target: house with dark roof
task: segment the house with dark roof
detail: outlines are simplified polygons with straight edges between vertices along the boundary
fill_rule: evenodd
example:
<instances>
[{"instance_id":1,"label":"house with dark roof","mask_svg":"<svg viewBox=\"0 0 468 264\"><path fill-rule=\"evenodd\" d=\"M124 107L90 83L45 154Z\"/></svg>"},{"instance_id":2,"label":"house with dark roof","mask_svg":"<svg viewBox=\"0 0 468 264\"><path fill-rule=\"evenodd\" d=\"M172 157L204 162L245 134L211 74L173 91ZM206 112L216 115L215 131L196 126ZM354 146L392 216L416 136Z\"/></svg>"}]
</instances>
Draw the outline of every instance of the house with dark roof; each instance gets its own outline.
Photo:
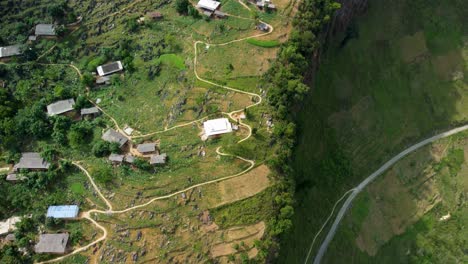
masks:
<instances>
[{"instance_id":1,"label":"house with dark roof","mask_svg":"<svg viewBox=\"0 0 468 264\"><path fill-rule=\"evenodd\" d=\"M46 217L48 217L60 219L76 219L78 216L79 211L79 207L76 205L63 205L59 206L49 206Z\"/></svg>"},{"instance_id":2,"label":"house with dark roof","mask_svg":"<svg viewBox=\"0 0 468 264\"><path fill-rule=\"evenodd\" d=\"M165 164L167 159L167 154L165 153L161 153L163 154L156 155L152 155L150 158L150 164L153 165L163 165Z\"/></svg>"},{"instance_id":3,"label":"house with dark roof","mask_svg":"<svg viewBox=\"0 0 468 264\"><path fill-rule=\"evenodd\" d=\"M50 167L50 163L49 163L42 158L39 153L32 152L28 152L26 153L22 153L22 156L17 164L14 165L13 170L15 172L16 172L20 169L35 170L46 170Z\"/></svg>"},{"instance_id":4,"label":"house with dark roof","mask_svg":"<svg viewBox=\"0 0 468 264\"><path fill-rule=\"evenodd\" d=\"M17 44L18 45L13 45L2 47L0 47L0 59L5 59L14 56L22 54L21 49L21 45Z\"/></svg>"},{"instance_id":5,"label":"house with dark roof","mask_svg":"<svg viewBox=\"0 0 468 264\"><path fill-rule=\"evenodd\" d=\"M125 154L124 161L125 162L131 164L133 164L135 161L135 157L133 155L127 154L126 156Z\"/></svg>"},{"instance_id":6,"label":"house with dark roof","mask_svg":"<svg viewBox=\"0 0 468 264\"><path fill-rule=\"evenodd\" d=\"M93 118L99 115L100 114L100 110L96 107L91 107L89 108L82 108L80 111L81 118Z\"/></svg>"},{"instance_id":7,"label":"house with dark roof","mask_svg":"<svg viewBox=\"0 0 468 264\"><path fill-rule=\"evenodd\" d=\"M108 158L110 162L111 161L114 164L121 164L124 160L125 155L124 157L124 155L116 154L112 153Z\"/></svg>"},{"instance_id":8,"label":"house with dark roof","mask_svg":"<svg viewBox=\"0 0 468 264\"><path fill-rule=\"evenodd\" d=\"M137 145L137 151L144 155L149 154L151 154L155 152L156 150L156 143L145 143Z\"/></svg>"},{"instance_id":9,"label":"house with dark roof","mask_svg":"<svg viewBox=\"0 0 468 264\"><path fill-rule=\"evenodd\" d=\"M35 28L35 34L36 36L40 36L51 37L56 36L55 25L53 24L37 24Z\"/></svg>"},{"instance_id":10,"label":"house with dark roof","mask_svg":"<svg viewBox=\"0 0 468 264\"><path fill-rule=\"evenodd\" d=\"M97 67L97 71L99 76L103 76L108 75L113 73L118 72L123 70L123 66L120 60L115 62L113 62L103 65Z\"/></svg>"},{"instance_id":11,"label":"house with dark roof","mask_svg":"<svg viewBox=\"0 0 468 264\"><path fill-rule=\"evenodd\" d=\"M39 253L64 254L66 252L67 242L68 244L69 234L67 233L60 233L58 234L41 234L39 238L39 242L35 245L35 253Z\"/></svg>"},{"instance_id":12,"label":"house with dark roof","mask_svg":"<svg viewBox=\"0 0 468 264\"><path fill-rule=\"evenodd\" d=\"M111 128L110 128L103 134L101 138L105 141L112 143L118 143L120 147L124 146L128 141L128 138L122 134Z\"/></svg>"},{"instance_id":13,"label":"house with dark roof","mask_svg":"<svg viewBox=\"0 0 468 264\"><path fill-rule=\"evenodd\" d=\"M47 112L49 116L53 116L62 114L73 111L74 109L75 102L74 99L68 99L64 100L61 100L48 105L47 108Z\"/></svg>"}]
</instances>

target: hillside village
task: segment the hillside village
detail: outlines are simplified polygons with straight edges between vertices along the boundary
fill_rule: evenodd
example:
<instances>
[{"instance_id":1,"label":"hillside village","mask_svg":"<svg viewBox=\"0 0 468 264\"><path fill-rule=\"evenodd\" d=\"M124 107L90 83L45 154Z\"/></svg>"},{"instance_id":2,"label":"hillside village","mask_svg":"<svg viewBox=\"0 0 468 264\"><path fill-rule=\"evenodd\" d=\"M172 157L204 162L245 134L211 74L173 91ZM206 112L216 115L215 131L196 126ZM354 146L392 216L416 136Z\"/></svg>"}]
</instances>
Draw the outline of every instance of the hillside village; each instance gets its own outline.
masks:
<instances>
[{"instance_id":1,"label":"hillside village","mask_svg":"<svg viewBox=\"0 0 468 264\"><path fill-rule=\"evenodd\" d=\"M269 59L246 57L231 57L225 61L227 72L217 76L229 79L228 84L212 77L209 61L217 61L215 50L247 45L253 54L262 54L273 59L279 43L287 38L287 28L293 7L286 3L276 5L270 1L234 2L224 4L210 0L201 0L197 2L176 1L175 5L157 1L120 3L109 9L99 2L93 12L89 7L66 4L48 10L52 17L19 34L24 37L2 39L0 50L0 81L5 91L9 91L22 108L14 111L28 118L18 136L2 143L4 188L12 190L10 198L30 188L31 197L18 203L17 210L5 209L0 224L0 247L14 249L16 258L39 263L59 262L64 263L124 263L154 260L159 263L180 263L213 259L226 263L239 259L258 258L268 219L273 205L265 202L262 214L252 214L259 197L271 195L270 182L274 181L272 173L263 163L273 153L270 139L275 126L267 105L261 104L266 92L256 86L262 73L268 70ZM258 60L247 75L235 77L236 70L252 60ZM180 249L180 245L201 243L196 251ZM29 74L21 80L16 79L18 69ZM227 213L244 206L247 213ZM235 239L223 241L224 235L233 236L238 231ZM134 43L124 39L135 35ZM186 6L180 13L176 12L180 5ZM280 30L280 36L273 29L273 24ZM189 27L180 25L180 21L185 21ZM21 117L13 117L22 125ZM115 33L123 30L125 37Z\"/></svg>"}]
</instances>

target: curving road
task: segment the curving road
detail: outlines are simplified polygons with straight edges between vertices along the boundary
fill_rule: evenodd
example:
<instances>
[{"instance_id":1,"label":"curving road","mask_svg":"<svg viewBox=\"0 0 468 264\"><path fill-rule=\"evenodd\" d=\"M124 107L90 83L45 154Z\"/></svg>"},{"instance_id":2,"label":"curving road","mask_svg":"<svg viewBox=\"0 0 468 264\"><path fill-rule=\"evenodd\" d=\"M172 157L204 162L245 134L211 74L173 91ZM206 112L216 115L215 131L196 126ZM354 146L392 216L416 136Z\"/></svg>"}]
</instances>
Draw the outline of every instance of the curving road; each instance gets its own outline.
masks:
<instances>
[{"instance_id":1,"label":"curving road","mask_svg":"<svg viewBox=\"0 0 468 264\"><path fill-rule=\"evenodd\" d=\"M359 185L352 189L353 190L350 196L348 197L338 213L325 239L322 243L316 256L313 263L318 264L320 263L329 245L333 238L342 219L356 197L365 187L397 162L406 156L410 153L416 151L422 147L434 142L440 139L445 138L464 131L468 130L468 125L463 125L465 126L458 127L442 133L426 139L409 147L398 154L388 161L364 180ZM308 260L308 256L304 262L307 263Z\"/></svg>"}]
</instances>

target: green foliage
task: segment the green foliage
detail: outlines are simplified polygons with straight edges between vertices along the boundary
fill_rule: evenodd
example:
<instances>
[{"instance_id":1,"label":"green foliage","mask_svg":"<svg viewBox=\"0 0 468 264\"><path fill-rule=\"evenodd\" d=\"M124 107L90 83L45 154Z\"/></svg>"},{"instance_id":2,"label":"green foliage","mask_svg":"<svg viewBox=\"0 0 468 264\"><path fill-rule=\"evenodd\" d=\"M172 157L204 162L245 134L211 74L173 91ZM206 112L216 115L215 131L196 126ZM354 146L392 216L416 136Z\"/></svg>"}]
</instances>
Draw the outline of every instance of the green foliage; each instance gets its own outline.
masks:
<instances>
[{"instance_id":1,"label":"green foliage","mask_svg":"<svg viewBox=\"0 0 468 264\"><path fill-rule=\"evenodd\" d=\"M94 143L92 149L92 153L97 157L103 157L108 155L111 153L111 149L110 143L102 140L98 140L98 141Z\"/></svg>"},{"instance_id":2,"label":"green foliage","mask_svg":"<svg viewBox=\"0 0 468 264\"><path fill-rule=\"evenodd\" d=\"M251 39L247 39L247 43L257 46L261 47L268 48L278 47L280 44L280 42L276 40L261 40L250 38Z\"/></svg>"},{"instance_id":3,"label":"green foliage","mask_svg":"<svg viewBox=\"0 0 468 264\"><path fill-rule=\"evenodd\" d=\"M90 123L86 121L81 121L83 122L76 123L71 126L69 132L68 130L67 138L69 143L71 147L75 148L79 148L84 146L90 141L92 134L92 127Z\"/></svg>"},{"instance_id":4,"label":"green foliage","mask_svg":"<svg viewBox=\"0 0 468 264\"><path fill-rule=\"evenodd\" d=\"M187 15L189 11L188 7L191 6L190 2L187 0L176 0L175 2L176 10L179 14L183 15Z\"/></svg>"},{"instance_id":5,"label":"green foliage","mask_svg":"<svg viewBox=\"0 0 468 264\"><path fill-rule=\"evenodd\" d=\"M183 58L175 54L169 53L170 54L165 54L161 55L157 61L158 63L162 63L176 68L180 70L184 70L186 68L185 65Z\"/></svg>"},{"instance_id":6,"label":"green foliage","mask_svg":"<svg viewBox=\"0 0 468 264\"><path fill-rule=\"evenodd\" d=\"M96 181L103 184L108 184L112 182L113 178L113 174L111 168L106 166L101 166L103 167L99 167L97 170L93 170L92 173L93 176Z\"/></svg>"},{"instance_id":7,"label":"green foliage","mask_svg":"<svg viewBox=\"0 0 468 264\"><path fill-rule=\"evenodd\" d=\"M48 133L48 128L49 126L45 112L45 104L43 100L35 102L31 107L20 109L15 117L17 137L22 138L44 138Z\"/></svg>"},{"instance_id":8,"label":"green foliage","mask_svg":"<svg viewBox=\"0 0 468 264\"><path fill-rule=\"evenodd\" d=\"M447 167L449 168L450 175L452 176L456 176L461 169L462 165L463 164L465 160L464 153L463 149L452 149L448 152L447 156L442 159L441 162L434 165L434 168L436 172L440 172L442 168Z\"/></svg>"}]
</instances>

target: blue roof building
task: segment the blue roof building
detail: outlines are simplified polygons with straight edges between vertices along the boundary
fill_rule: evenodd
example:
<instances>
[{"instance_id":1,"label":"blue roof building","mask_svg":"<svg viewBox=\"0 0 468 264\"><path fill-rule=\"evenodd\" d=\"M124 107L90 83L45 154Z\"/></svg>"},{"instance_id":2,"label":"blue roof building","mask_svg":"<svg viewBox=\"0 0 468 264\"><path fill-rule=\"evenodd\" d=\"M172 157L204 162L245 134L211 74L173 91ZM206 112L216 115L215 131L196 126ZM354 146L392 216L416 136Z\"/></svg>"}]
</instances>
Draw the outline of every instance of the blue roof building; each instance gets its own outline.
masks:
<instances>
[{"instance_id":1,"label":"blue roof building","mask_svg":"<svg viewBox=\"0 0 468 264\"><path fill-rule=\"evenodd\" d=\"M71 218L75 218L78 216L79 208L77 205L64 205L60 206L50 206L48 209L47 213L47 217L57 218L64 219Z\"/></svg>"}]
</instances>

